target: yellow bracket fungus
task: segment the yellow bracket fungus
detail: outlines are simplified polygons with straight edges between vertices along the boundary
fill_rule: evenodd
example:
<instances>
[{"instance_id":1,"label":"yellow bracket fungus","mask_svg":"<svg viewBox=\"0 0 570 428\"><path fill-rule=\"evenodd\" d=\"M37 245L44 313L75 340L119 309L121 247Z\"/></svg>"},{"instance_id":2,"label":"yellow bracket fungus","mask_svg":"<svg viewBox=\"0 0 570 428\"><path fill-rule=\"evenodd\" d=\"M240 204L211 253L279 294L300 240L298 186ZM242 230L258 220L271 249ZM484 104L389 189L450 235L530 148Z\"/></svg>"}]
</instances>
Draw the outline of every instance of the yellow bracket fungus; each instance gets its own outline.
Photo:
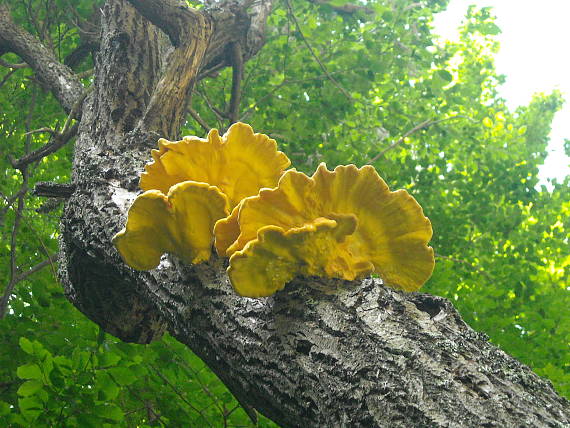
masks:
<instances>
[{"instance_id":1,"label":"yellow bracket fungus","mask_svg":"<svg viewBox=\"0 0 570 428\"><path fill-rule=\"evenodd\" d=\"M173 253L189 263L197 263L207 260L210 256L215 221L228 215L230 210L243 198L257 194L262 187L274 187L291 161L277 149L276 141L263 134L256 134L248 124L236 123L221 137L216 129L211 129L207 139L187 137L180 141L171 142L164 139L159 139L159 150L152 150L153 162L146 166L140 180L140 187L146 192L137 197L129 211L126 227L112 239L125 262L134 269L147 270L156 267L165 252Z\"/></svg>"},{"instance_id":2,"label":"yellow bracket fungus","mask_svg":"<svg viewBox=\"0 0 570 428\"><path fill-rule=\"evenodd\" d=\"M229 214L229 206L227 198L217 187L192 181L186 181L170 187L167 196L158 190L149 190L138 196L129 210L126 227L113 238L113 242L125 262L136 270L151 270L159 264L161 256L167 252L175 254L187 263L198 263L210 259L212 243L212 232L215 222Z\"/></svg>"},{"instance_id":3,"label":"yellow bracket fungus","mask_svg":"<svg viewBox=\"0 0 570 428\"><path fill-rule=\"evenodd\" d=\"M284 170L290 165L290 161L285 154L277 150L276 142L266 135L254 133L249 125L242 123L234 123L221 138L217 129L211 129L206 140L196 137L185 137L180 141L171 142L164 139L159 139L159 150L152 150L153 162L146 166L140 180L140 185L143 190L157 189L166 194L171 186L177 183L189 180L206 183L218 187L228 198L231 208L235 207L243 198L257 194L260 189L266 187L275 187Z\"/></svg>"},{"instance_id":4,"label":"yellow bracket fungus","mask_svg":"<svg viewBox=\"0 0 570 428\"><path fill-rule=\"evenodd\" d=\"M230 267L228 271L234 287L240 294L255 297L268 295L283 287L287 281L297 274L329 276L351 280L376 272L388 286L415 292L430 277L434 266L433 250L427 244L432 235L431 224L416 201L404 189L392 192L371 165L358 169L355 165L341 166L330 172L322 163L312 178L293 170L287 171L280 180L277 188L260 190L259 195L244 199L228 218L218 221L215 227L216 249L220 255L230 256ZM355 218L353 232L347 225L347 215Z\"/></svg>"},{"instance_id":5,"label":"yellow bracket fungus","mask_svg":"<svg viewBox=\"0 0 570 428\"><path fill-rule=\"evenodd\" d=\"M311 178L294 170L284 171L290 164L289 159L277 149L276 142L264 134L255 134L249 124L235 123L221 138L214 128L205 139L186 137L180 141L159 140L159 150L152 150L153 162L147 165L139 184L145 192L137 197L129 211L125 228L112 239L125 262L137 270L148 270L157 266L163 253L173 253L188 263L199 263L210 258L213 240L219 256L230 256L228 275L235 290L243 296L256 297L268 296L283 288L296 275L329 277L350 280L362 278L375 271L387 285L409 291L417 291L431 275L434 265L433 249L427 245L432 235L431 224L416 201L404 189L392 192L372 167L340 166L331 172L322 163Z\"/></svg>"}]
</instances>

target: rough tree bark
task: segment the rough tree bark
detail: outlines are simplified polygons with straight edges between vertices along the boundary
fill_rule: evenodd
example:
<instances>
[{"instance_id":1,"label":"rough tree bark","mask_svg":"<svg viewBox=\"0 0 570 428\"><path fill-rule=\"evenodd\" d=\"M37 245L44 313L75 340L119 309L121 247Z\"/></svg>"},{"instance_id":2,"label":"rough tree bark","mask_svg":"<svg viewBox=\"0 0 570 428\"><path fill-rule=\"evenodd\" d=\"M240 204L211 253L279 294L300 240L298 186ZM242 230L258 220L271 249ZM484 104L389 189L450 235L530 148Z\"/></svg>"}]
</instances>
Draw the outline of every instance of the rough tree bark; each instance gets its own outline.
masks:
<instances>
[{"instance_id":1,"label":"rough tree bark","mask_svg":"<svg viewBox=\"0 0 570 428\"><path fill-rule=\"evenodd\" d=\"M192 10L177 0L107 0L101 15L101 36L96 60L94 88L84 100L75 151L73 175L74 192L67 202L61 228L60 274L70 300L87 316L110 333L128 342L148 343L167 330L201 357L248 409L255 408L284 427L427 427L561 427L570 424L570 404L555 393L550 383L491 344L465 324L451 304L444 299L420 293L404 294L386 288L373 279L350 283L302 277L287 286L286 290L266 299L241 298L233 293L224 272L224 260L213 258L209 263L186 267L173 258L165 258L156 270L138 273L126 267L111 244L111 238L124 224L126 211L137 193L139 174L159 136L176 137L195 81L205 74L230 64L237 50L245 62L262 47L265 22L273 4L268 0L244 5L226 2L202 11ZM82 97L83 89L71 70L58 62L43 46L11 21L8 10L0 5L0 45L22 56L68 111Z\"/></svg>"}]
</instances>

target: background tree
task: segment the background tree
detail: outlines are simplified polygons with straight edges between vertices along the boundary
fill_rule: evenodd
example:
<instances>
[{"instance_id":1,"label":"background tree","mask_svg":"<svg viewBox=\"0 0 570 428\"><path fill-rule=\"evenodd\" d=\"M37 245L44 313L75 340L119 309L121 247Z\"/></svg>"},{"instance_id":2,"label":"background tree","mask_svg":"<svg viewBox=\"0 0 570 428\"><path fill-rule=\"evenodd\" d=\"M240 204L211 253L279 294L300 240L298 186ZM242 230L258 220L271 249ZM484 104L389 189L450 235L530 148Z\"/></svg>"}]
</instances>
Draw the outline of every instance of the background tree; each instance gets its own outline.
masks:
<instances>
[{"instance_id":1,"label":"background tree","mask_svg":"<svg viewBox=\"0 0 570 428\"><path fill-rule=\"evenodd\" d=\"M275 137L298 169L311 173L319 162L373 164L393 189L406 188L420 202L433 223L437 268L425 291L450 298L471 327L488 334L494 343L552 380L561 395L570 395L568 360L569 183L553 183L552 191L538 187L538 167L545 158L550 121L562 102L559 94L537 96L529 106L510 112L495 91L502 79L493 69L496 27L488 9L469 11L458 44L436 45L430 30L431 16L445 7L446 1L380 1L355 4L339 1L293 1L206 5L209 15L169 2L137 1L28 1L8 1L0 6L2 175L2 274L5 284L1 304L0 417L15 426L84 426L119 423L129 426L233 426L249 424L253 406L286 426L303 425L303 420L342 421L342 409L324 405L330 384L323 388L324 403L305 396L286 396L292 384L301 382L283 368L312 364L334 367L338 344L293 335L338 309L338 301L296 283L274 301L299 330L281 335L291 343L271 343L274 348L287 347L281 361L226 360L224 332L251 339L238 353L257 355L259 337L247 336L251 316L264 322L264 303L243 302L225 288L203 287L219 269L215 262L198 270L181 267L154 275L133 276L109 246L109 238L122 224L125 212L117 201L135 191L138 174L158 136L201 135L211 127L224 128L240 119ZM348 366L369 396L347 400L354 427L375 417L369 409L383 409L379 419L390 425L436 422L446 406L429 407L448 388L478 410L464 412L480 424L499 414L488 398L511 390L513 406L532 406L517 395L522 388L535 392L533 407L550 409L513 417L530 425L565 423L568 402L554 398L549 387L467 330L443 301L419 295L402 296L366 283L355 288L366 297L357 304L385 302L385 308L369 308L384 317L380 330L408 340L403 350L383 338L391 356L379 351L383 376L372 377L367 360ZM462 354L499 366L505 387L478 366L456 365L451 375L440 377L425 369L425 355L445 355L456 363ZM169 335L145 347L118 340L104 332L141 344L160 337L165 329L192 347L211 366L244 404L246 413L196 356ZM358 337L363 318L350 318L347 325L332 319L324 338L346 330ZM183 324L176 305L187 307L195 328L220 326L201 337ZM58 256L61 279L70 300L102 327L88 320L65 300L62 285L55 280ZM397 332L415 316L422 321L416 336ZM437 320L440 330L434 337L423 335ZM177 287L150 288L139 284L158 284L157 279ZM61 204L72 193L60 228ZM414 364L433 377L433 383L416 373ZM77 137L73 174L71 142ZM181 276L195 288L180 288ZM474 354L471 345L478 344L485 355ZM348 347L358 357L362 350Z\"/></svg>"}]
</instances>

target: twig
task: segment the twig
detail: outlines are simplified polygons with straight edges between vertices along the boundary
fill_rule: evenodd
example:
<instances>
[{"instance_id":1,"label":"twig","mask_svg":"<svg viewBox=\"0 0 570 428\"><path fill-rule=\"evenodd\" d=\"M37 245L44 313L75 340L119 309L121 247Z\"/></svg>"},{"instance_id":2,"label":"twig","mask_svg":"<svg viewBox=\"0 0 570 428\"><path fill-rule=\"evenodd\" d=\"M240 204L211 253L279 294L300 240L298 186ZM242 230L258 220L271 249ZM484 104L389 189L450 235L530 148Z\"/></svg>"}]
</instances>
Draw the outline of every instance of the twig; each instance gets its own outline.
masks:
<instances>
[{"instance_id":1,"label":"twig","mask_svg":"<svg viewBox=\"0 0 570 428\"><path fill-rule=\"evenodd\" d=\"M213 106L206 94L196 88L196 92L203 98L207 105L214 114L216 117L218 124L219 128L223 128L224 114L219 110Z\"/></svg>"},{"instance_id":2,"label":"twig","mask_svg":"<svg viewBox=\"0 0 570 428\"><path fill-rule=\"evenodd\" d=\"M193 108L189 107L188 110L189 113L199 124L207 133L209 132L211 128L198 113Z\"/></svg>"},{"instance_id":3,"label":"twig","mask_svg":"<svg viewBox=\"0 0 570 428\"><path fill-rule=\"evenodd\" d=\"M254 105L245 110L240 118L240 122L241 121L245 120L255 109L259 105L272 96L280 89L284 86L290 84L305 83L309 81L315 80L319 80L328 79L328 75L323 74L321 75L315 76L304 79L286 79L272 88L268 93L256 101ZM352 70L342 70L334 72L330 72L329 75L336 74L340 74L345 73L349 71L356 71L359 69L354 69Z\"/></svg>"},{"instance_id":4,"label":"twig","mask_svg":"<svg viewBox=\"0 0 570 428\"><path fill-rule=\"evenodd\" d=\"M0 82L0 89L8 80L17 70L18 69L11 69L2 79Z\"/></svg>"},{"instance_id":5,"label":"twig","mask_svg":"<svg viewBox=\"0 0 570 428\"><path fill-rule=\"evenodd\" d=\"M26 63L21 63L15 64L9 63L1 59L0 60L0 66L1 66L15 70L18 69L27 68L30 66Z\"/></svg>"},{"instance_id":6,"label":"twig","mask_svg":"<svg viewBox=\"0 0 570 428\"><path fill-rule=\"evenodd\" d=\"M218 401L207 386L202 380L199 375L199 372L205 368L205 364L199 371L196 370L184 360L180 358L174 357L178 360L179 365L186 368L188 372L190 372L198 382L205 393L211 398L213 402L222 412L223 413L224 411L218 403ZM258 420L257 412L253 407L241 400L239 396L232 391L229 386L225 385L254 425L257 426Z\"/></svg>"},{"instance_id":7,"label":"twig","mask_svg":"<svg viewBox=\"0 0 570 428\"><path fill-rule=\"evenodd\" d=\"M26 195L28 190L29 172L26 165L20 170L22 174L22 183L18 198L18 202L13 223L10 244L9 281L0 300L0 320L5 317L7 310L9 301L17 281L17 266L16 253L17 237L23 213ZM25 122L26 131L30 130L36 99L36 90L34 86L32 90L32 96L29 110ZM27 135L25 141L25 152L29 153L31 142L31 135Z\"/></svg>"},{"instance_id":8,"label":"twig","mask_svg":"<svg viewBox=\"0 0 570 428\"><path fill-rule=\"evenodd\" d=\"M74 191L76 186L73 184L68 184L49 182L37 182L32 193L36 196L58 198L68 198L72 195Z\"/></svg>"},{"instance_id":9,"label":"twig","mask_svg":"<svg viewBox=\"0 0 570 428\"><path fill-rule=\"evenodd\" d=\"M54 135L58 133L53 129L48 127L44 127L42 128L41 128L27 132L22 135L26 136L31 134L40 133L49 133L52 135Z\"/></svg>"},{"instance_id":10,"label":"twig","mask_svg":"<svg viewBox=\"0 0 570 428\"><path fill-rule=\"evenodd\" d=\"M3 228L4 217L6 213L11 207L14 202L15 201L22 195L26 193L28 189L20 188L17 192L9 197L2 195L2 197L4 200L5 205L0 212L0 226L2 226Z\"/></svg>"},{"instance_id":11,"label":"twig","mask_svg":"<svg viewBox=\"0 0 570 428\"><path fill-rule=\"evenodd\" d=\"M349 3L337 6L333 5L329 0L308 0L311 2L321 5L327 5L331 7L335 11L347 14L352 14L361 11L368 15L374 14L374 10L368 7Z\"/></svg>"},{"instance_id":12,"label":"twig","mask_svg":"<svg viewBox=\"0 0 570 428\"><path fill-rule=\"evenodd\" d=\"M17 160L11 162L13 167L20 170L24 167L53 153L62 147L78 133L79 122L77 121L70 127L71 122L75 119L82 107L82 105L86 97L91 91L93 87L89 87L83 92L82 96L78 98L72 107L68 116L60 133L53 134L53 140L39 149L31 153L26 154L25 156ZM53 132L47 128L43 128L40 130L47 132ZM28 132L26 135L37 132L38 130Z\"/></svg>"},{"instance_id":13,"label":"twig","mask_svg":"<svg viewBox=\"0 0 570 428\"><path fill-rule=\"evenodd\" d=\"M206 70L201 71L198 75L196 79L198 82L206 77L218 77L216 76L220 73L217 73L218 71L226 66L225 62L221 62L217 64Z\"/></svg>"},{"instance_id":14,"label":"twig","mask_svg":"<svg viewBox=\"0 0 570 428\"><path fill-rule=\"evenodd\" d=\"M231 44L232 72L232 86L230 104L228 111L230 125L238 121L239 108L241 97L241 83L243 76L243 67L244 69L242 50L239 41Z\"/></svg>"},{"instance_id":15,"label":"twig","mask_svg":"<svg viewBox=\"0 0 570 428\"><path fill-rule=\"evenodd\" d=\"M31 163L41 159L55 152L65 145L67 142L77 134L79 124L77 121L71 128L64 133L55 135L52 141L39 149L26 155L19 159L12 162L12 166L17 169L21 170Z\"/></svg>"},{"instance_id":16,"label":"twig","mask_svg":"<svg viewBox=\"0 0 570 428\"><path fill-rule=\"evenodd\" d=\"M93 90L93 86L88 87L76 101L73 106L64 124L61 134L65 134L67 132L72 120L74 120L81 109L84 101L89 93Z\"/></svg>"},{"instance_id":17,"label":"twig","mask_svg":"<svg viewBox=\"0 0 570 428\"><path fill-rule=\"evenodd\" d=\"M304 43L307 47L313 57L319 65L322 70L327 76L329 79L339 90L347 99L352 101L352 97L328 71L327 69L316 54L311 46L305 37L301 29L298 21L293 12L293 10L289 0L286 0L286 4L290 14L301 37Z\"/></svg>"},{"instance_id":18,"label":"twig","mask_svg":"<svg viewBox=\"0 0 570 428\"><path fill-rule=\"evenodd\" d=\"M365 164L371 164L373 163L383 156L389 151L393 149L402 143L403 143L406 138L415 133L419 131L427 128L433 125L444 122L450 120L462 118L467 119L471 119L465 116L457 115L437 120L433 120L429 119L422 122L417 125L408 131L404 134L397 140L379 153Z\"/></svg>"},{"instance_id":19,"label":"twig","mask_svg":"<svg viewBox=\"0 0 570 428\"><path fill-rule=\"evenodd\" d=\"M49 255L47 259L37 264L30 268L26 271L18 275L14 279L15 284L24 280L28 277L39 271L45 267L51 265L55 264L55 260L58 256L58 253L54 253L56 254Z\"/></svg>"},{"instance_id":20,"label":"twig","mask_svg":"<svg viewBox=\"0 0 570 428\"><path fill-rule=\"evenodd\" d=\"M189 401L184 396L169 380L169 379L160 372L155 366L151 364L149 366L155 373L158 376L172 389L177 396L193 410L201 416L207 424L208 426L212 427L212 425L202 411L196 407Z\"/></svg>"}]
</instances>

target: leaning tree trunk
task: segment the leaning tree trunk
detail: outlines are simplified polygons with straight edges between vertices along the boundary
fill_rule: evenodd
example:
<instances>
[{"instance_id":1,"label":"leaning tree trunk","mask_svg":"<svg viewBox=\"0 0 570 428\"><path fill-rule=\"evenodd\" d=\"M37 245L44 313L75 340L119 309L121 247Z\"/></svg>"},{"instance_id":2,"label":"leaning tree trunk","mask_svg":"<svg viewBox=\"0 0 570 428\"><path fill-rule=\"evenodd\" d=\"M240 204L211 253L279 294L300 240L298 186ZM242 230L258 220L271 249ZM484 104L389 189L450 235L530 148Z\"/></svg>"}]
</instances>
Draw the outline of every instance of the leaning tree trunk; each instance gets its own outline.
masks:
<instances>
[{"instance_id":1,"label":"leaning tree trunk","mask_svg":"<svg viewBox=\"0 0 570 428\"><path fill-rule=\"evenodd\" d=\"M424 294L405 294L383 287L377 279L349 282L307 278L298 279L271 298L247 299L234 294L225 274L225 260L213 258L209 263L187 267L171 257L149 272L135 272L123 264L110 239L124 224L128 207L137 194L138 178L159 136L176 137L195 81L204 73L231 64L232 52L239 52L244 62L262 47L265 20L272 6L269 1L256 3L250 16L235 3L207 12L194 11L174 0L108 0L102 14L102 34L96 63L93 89L84 100L75 152L73 178L74 191L67 203L62 223L60 273L70 301L106 331L128 342L148 343L167 330L203 359L251 414L252 407L284 427L462 427L561 427L570 424L570 404L555 393L550 383L488 342L486 337L470 329L447 300ZM63 68L53 77L36 71L69 111L81 99L76 80ZM16 43L18 34L5 22L0 40L17 53L35 58L33 41ZM43 51L44 60L56 66L55 59Z\"/></svg>"}]
</instances>

